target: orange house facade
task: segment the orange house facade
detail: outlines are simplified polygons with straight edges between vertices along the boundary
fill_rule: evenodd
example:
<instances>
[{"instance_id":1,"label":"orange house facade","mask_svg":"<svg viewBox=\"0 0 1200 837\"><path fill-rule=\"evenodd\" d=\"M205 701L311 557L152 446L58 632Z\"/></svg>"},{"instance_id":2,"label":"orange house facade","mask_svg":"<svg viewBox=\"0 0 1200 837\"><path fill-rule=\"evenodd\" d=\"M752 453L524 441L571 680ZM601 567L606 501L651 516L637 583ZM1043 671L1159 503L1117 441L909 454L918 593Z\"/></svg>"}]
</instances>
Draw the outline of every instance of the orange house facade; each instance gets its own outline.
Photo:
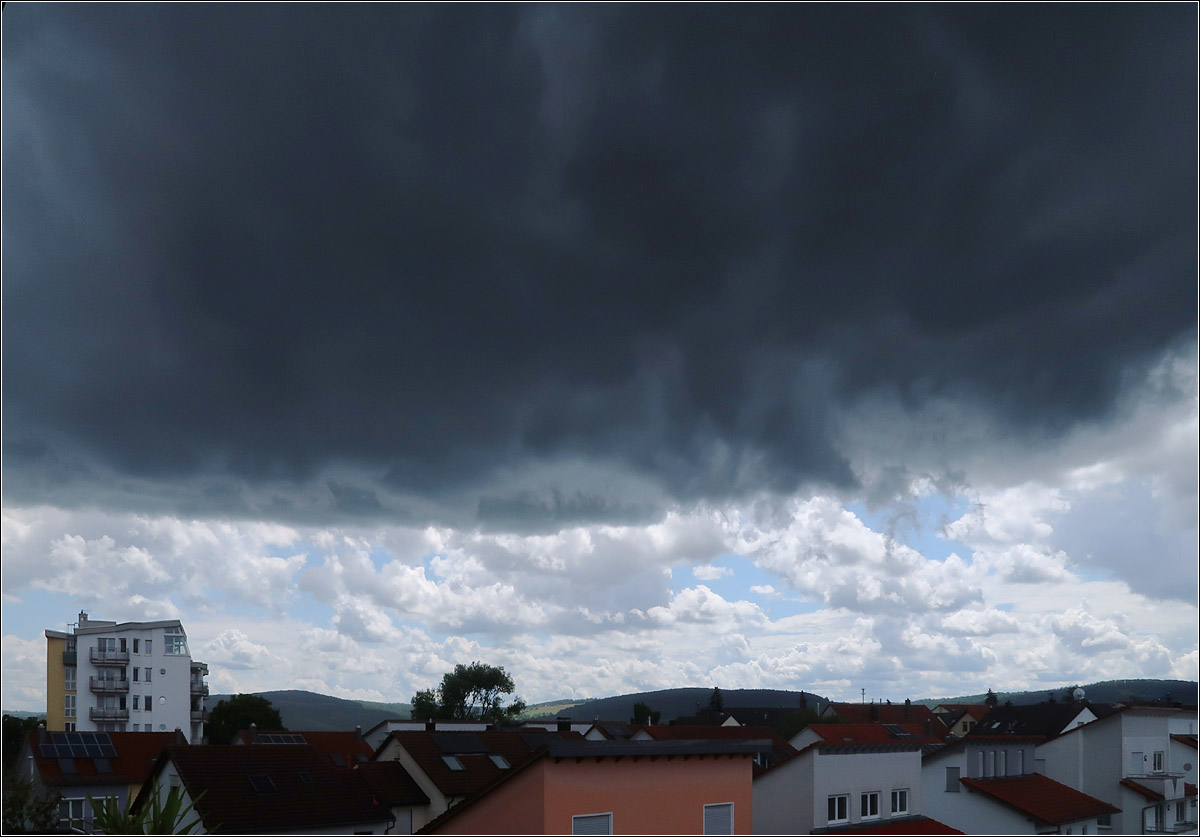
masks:
<instances>
[{"instance_id":1,"label":"orange house facade","mask_svg":"<svg viewBox=\"0 0 1200 837\"><path fill-rule=\"evenodd\" d=\"M600 748L589 746L597 742L555 742L498 782L429 823L421 832L445 834L752 834L753 776L754 747L741 742L687 742L628 742Z\"/></svg>"}]
</instances>

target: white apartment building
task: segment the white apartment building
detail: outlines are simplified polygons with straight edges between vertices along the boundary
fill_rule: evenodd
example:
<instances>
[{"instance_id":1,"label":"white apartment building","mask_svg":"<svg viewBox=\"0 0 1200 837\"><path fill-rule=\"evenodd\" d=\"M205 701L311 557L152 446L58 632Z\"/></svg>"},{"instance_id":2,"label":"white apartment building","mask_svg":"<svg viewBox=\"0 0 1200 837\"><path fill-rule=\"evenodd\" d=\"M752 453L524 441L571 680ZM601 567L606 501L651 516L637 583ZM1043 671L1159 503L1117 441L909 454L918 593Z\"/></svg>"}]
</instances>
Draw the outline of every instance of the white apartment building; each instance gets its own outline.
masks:
<instances>
[{"instance_id":1,"label":"white apartment building","mask_svg":"<svg viewBox=\"0 0 1200 837\"><path fill-rule=\"evenodd\" d=\"M205 701L209 691L206 682L207 664L191 660L185 631L178 620L121 623L92 619L82 610L77 622L64 631L47 630L47 729L51 731L154 732L182 730L194 744L202 742L207 712Z\"/></svg>"}]
</instances>

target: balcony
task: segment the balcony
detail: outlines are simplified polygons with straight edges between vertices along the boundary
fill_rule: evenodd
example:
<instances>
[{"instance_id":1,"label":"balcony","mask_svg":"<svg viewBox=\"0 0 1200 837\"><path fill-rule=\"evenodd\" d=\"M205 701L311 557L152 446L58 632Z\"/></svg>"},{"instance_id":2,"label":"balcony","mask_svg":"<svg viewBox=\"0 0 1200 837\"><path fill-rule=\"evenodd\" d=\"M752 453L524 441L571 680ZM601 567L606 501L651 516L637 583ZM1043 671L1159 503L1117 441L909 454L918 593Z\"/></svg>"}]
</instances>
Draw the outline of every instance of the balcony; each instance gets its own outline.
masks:
<instances>
[{"instance_id":1,"label":"balcony","mask_svg":"<svg viewBox=\"0 0 1200 837\"><path fill-rule=\"evenodd\" d=\"M127 665L130 660L130 655L128 651L104 650L93 648L90 651L90 660L93 664L100 665Z\"/></svg>"},{"instance_id":2,"label":"balcony","mask_svg":"<svg viewBox=\"0 0 1200 837\"><path fill-rule=\"evenodd\" d=\"M67 650L62 652L62 661L64 666L77 666L77 652L74 650Z\"/></svg>"},{"instance_id":3,"label":"balcony","mask_svg":"<svg viewBox=\"0 0 1200 837\"><path fill-rule=\"evenodd\" d=\"M190 693L193 695L202 695L206 696L209 695L209 686L204 682L193 680L190 684Z\"/></svg>"},{"instance_id":4,"label":"balcony","mask_svg":"<svg viewBox=\"0 0 1200 837\"><path fill-rule=\"evenodd\" d=\"M92 707L89 711L89 717L91 721L127 721L129 717L129 709L106 708Z\"/></svg>"},{"instance_id":5,"label":"balcony","mask_svg":"<svg viewBox=\"0 0 1200 837\"><path fill-rule=\"evenodd\" d=\"M209 712L207 709L201 709L199 710L191 710L190 715L190 720L193 722L208 722Z\"/></svg>"},{"instance_id":6,"label":"balcony","mask_svg":"<svg viewBox=\"0 0 1200 837\"><path fill-rule=\"evenodd\" d=\"M128 680L112 678L98 677L94 676L90 678L90 690L94 693L125 693L129 691L130 685Z\"/></svg>"}]
</instances>

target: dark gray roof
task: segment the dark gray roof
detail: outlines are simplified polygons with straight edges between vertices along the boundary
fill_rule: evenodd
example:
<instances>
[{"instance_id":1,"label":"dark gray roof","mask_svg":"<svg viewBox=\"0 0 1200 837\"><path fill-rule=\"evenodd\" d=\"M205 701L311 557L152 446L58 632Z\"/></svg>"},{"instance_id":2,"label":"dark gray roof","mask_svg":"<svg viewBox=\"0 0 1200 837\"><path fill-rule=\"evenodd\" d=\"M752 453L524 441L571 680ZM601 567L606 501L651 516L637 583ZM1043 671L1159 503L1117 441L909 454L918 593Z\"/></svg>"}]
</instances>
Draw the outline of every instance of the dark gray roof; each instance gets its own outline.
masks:
<instances>
[{"instance_id":1,"label":"dark gray roof","mask_svg":"<svg viewBox=\"0 0 1200 837\"><path fill-rule=\"evenodd\" d=\"M554 739L548 742L548 754L554 758L619 756L682 755L724 754L771 752L772 742L767 739L741 740L720 739L698 740L610 740L600 741Z\"/></svg>"}]
</instances>

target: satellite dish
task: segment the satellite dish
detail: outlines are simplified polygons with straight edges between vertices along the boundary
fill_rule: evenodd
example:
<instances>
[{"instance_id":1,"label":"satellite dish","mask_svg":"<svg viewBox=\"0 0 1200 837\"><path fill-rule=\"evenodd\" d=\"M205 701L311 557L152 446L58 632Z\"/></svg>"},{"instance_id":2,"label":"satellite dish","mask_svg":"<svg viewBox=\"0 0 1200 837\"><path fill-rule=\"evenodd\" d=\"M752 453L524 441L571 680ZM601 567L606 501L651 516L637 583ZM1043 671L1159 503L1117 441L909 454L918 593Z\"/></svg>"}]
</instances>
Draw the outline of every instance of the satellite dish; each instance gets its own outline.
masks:
<instances>
[{"instance_id":1,"label":"satellite dish","mask_svg":"<svg viewBox=\"0 0 1200 837\"><path fill-rule=\"evenodd\" d=\"M1076 687L1072 693L1074 700L1078 701L1082 701L1085 696L1085 689Z\"/></svg>"}]
</instances>

